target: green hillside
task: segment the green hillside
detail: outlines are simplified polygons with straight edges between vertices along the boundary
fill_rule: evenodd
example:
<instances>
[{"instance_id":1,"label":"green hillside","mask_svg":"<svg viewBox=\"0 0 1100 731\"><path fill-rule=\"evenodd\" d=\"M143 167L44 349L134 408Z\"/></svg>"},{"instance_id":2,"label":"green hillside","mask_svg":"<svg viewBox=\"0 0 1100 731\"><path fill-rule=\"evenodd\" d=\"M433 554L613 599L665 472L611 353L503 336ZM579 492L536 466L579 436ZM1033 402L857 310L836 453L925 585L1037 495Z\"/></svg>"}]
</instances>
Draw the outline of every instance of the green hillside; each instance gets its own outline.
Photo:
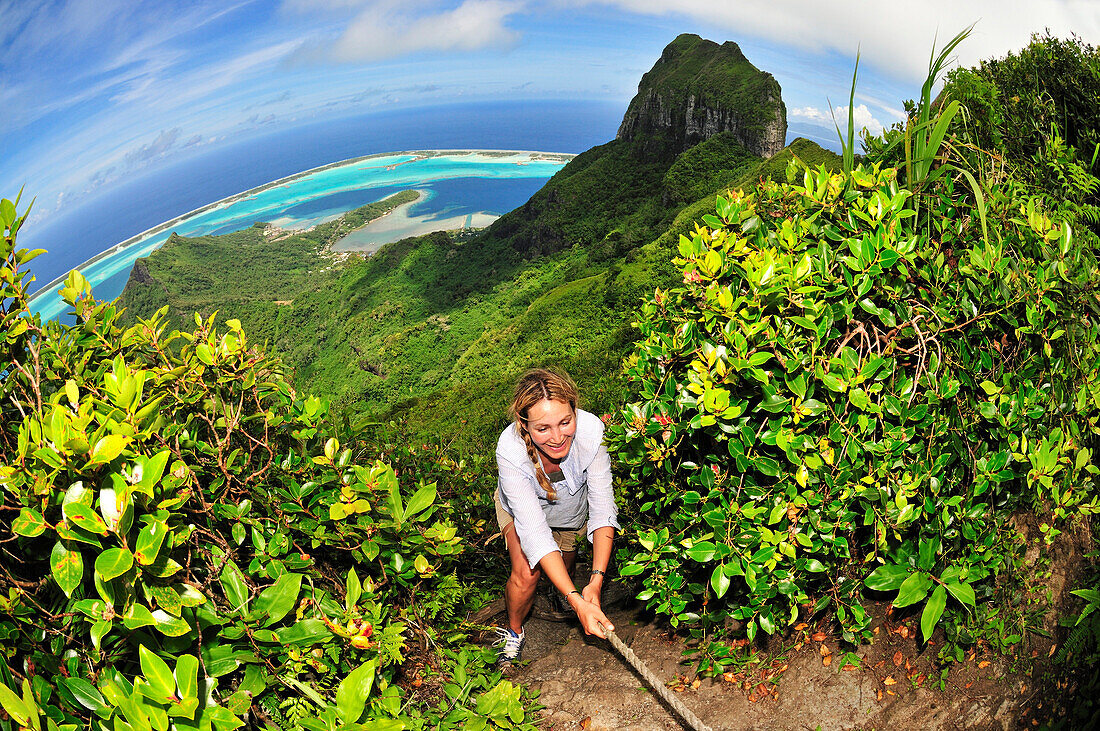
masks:
<instances>
[{"instance_id":1,"label":"green hillside","mask_svg":"<svg viewBox=\"0 0 1100 731\"><path fill-rule=\"evenodd\" d=\"M253 336L267 341L292 370L296 382L328 396L345 412L376 414L400 410L418 431L455 433L461 441L480 441L500 419L504 393L517 372L540 363L561 363L570 369L584 388L590 409L610 409L619 401L618 363L631 342L630 311L645 293L677 281L666 242L691 226L680 211L688 203L693 213L725 189L785 170L790 154L781 154L777 167L748 152L732 133L718 133L678 154L653 155L648 151L659 130L631 140L618 139L576 156L524 205L500 218L483 233L439 233L392 243L370 258L352 257L340 262L325 247L340 234L370 218L370 206L307 233L274 239L263 225L223 237L177 238L138 265L121 299L132 317L146 316L167 303L173 323L186 324L192 311L238 318ZM743 84L756 77L770 89L775 81L749 64L734 44L685 47L682 35L658 64L660 74L642 85L647 93L666 78L678 95L690 87L697 95L734 77ZM831 154L801 140L798 154L816 158ZM249 271L247 287L232 286L237 275ZM705 51L722 62L700 64Z\"/></svg>"},{"instance_id":2,"label":"green hillside","mask_svg":"<svg viewBox=\"0 0 1100 731\"><path fill-rule=\"evenodd\" d=\"M844 724L888 728L944 725L1094 728L1100 715L1100 596L1096 547L1100 494L1100 253L1096 129L1098 49L1036 36L1006 77L953 80L935 104L930 91L963 32L941 49L909 120L871 139L864 159L838 161L804 140L766 161L754 161L720 134L659 164L626 139L601 147L551 182L540 203L544 222L561 207L583 215L581 192L603 189L605 219L576 239L541 247L553 226L525 228L533 240L492 230L404 239L367 258L333 256L331 242L378 211L363 210L295 236L262 225L227 237L177 238L137 269L127 289L131 318L161 304L169 309L131 327L73 271L60 292L76 322L44 321L28 307L28 262L41 253L17 247L30 206L0 198L0 484L0 569L0 731L134 730L521 729L546 727L536 696L518 685L561 676L533 664L512 684L479 639L478 613L499 593L509 568L492 516L496 477L488 442L498 431L505 389L519 369L548 361L576 375L589 408L603 412L622 526L609 576L648 612L616 615L652 624L632 637L637 650L682 648L695 667L670 679L717 728L752 726L754 710L798 693L846 713ZM1026 99L1030 81L1058 72L1090 99L1051 123L1046 101ZM955 101L998 97L1026 102L976 134ZM637 201L644 214L617 205L642 165L662 173ZM1020 120L1039 133L1023 147L1006 144ZM807 727L829 723L813 707L793 720Z\"/></svg>"}]
</instances>

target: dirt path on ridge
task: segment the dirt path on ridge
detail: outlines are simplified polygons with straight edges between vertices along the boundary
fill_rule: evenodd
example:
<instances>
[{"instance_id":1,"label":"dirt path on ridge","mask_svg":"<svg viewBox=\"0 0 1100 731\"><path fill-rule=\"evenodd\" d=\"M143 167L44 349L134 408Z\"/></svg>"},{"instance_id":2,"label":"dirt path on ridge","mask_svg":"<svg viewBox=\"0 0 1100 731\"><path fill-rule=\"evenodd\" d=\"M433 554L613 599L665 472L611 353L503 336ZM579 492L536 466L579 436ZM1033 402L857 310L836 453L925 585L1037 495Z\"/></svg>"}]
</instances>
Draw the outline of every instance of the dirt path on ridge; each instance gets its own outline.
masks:
<instances>
[{"instance_id":1,"label":"dirt path on ridge","mask_svg":"<svg viewBox=\"0 0 1100 731\"><path fill-rule=\"evenodd\" d=\"M712 729L762 730L917 729L932 731L963 729L1033 729L1050 709L1052 688L1045 688L1023 672L1008 669L1011 659L976 653L951 668L939 689L940 671L933 666L936 644L921 649L916 640L920 615L892 618L887 604L873 606L875 642L859 648L860 667L847 664L835 634L823 627L804 627L786 648L772 647L771 664L733 669L726 677L697 678L692 661L683 662L684 640L668 633L631 600L628 592L611 584L605 591L605 610L615 624L618 636ZM538 618L546 602L541 596L526 626L525 664L512 672L513 679L539 691L545 730L586 729L590 731L670 731L686 728L606 641L584 637L577 621L553 622Z\"/></svg>"}]
</instances>

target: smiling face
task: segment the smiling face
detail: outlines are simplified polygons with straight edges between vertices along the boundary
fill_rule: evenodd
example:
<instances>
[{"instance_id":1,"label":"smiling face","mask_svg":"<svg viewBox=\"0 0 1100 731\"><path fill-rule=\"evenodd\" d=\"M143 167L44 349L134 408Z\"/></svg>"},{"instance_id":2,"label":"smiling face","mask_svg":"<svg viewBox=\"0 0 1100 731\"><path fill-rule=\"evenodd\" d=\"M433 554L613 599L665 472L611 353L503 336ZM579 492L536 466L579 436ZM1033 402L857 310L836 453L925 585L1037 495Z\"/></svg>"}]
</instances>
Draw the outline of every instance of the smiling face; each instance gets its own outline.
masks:
<instances>
[{"instance_id":1,"label":"smiling face","mask_svg":"<svg viewBox=\"0 0 1100 731\"><path fill-rule=\"evenodd\" d=\"M569 453L576 430L576 415L569 403L557 400L542 399L528 409L526 425L532 440L538 450L553 463L560 463Z\"/></svg>"}]
</instances>

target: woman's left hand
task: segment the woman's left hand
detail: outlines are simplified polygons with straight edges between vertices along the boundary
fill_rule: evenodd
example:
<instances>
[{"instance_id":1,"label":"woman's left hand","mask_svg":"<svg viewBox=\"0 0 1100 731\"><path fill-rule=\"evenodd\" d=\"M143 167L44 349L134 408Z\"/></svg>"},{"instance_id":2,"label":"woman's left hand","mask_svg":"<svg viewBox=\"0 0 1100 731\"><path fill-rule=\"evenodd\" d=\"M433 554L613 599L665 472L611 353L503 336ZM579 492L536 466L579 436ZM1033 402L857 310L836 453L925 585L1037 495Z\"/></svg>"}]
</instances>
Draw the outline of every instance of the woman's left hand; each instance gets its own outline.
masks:
<instances>
[{"instance_id":1,"label":"woman's left hand","mask_svg":"<svg viewBox=\"0 0 1100 731\"><path fill-rule=\"evenodd\" d=\"M602 576L594 575L592 579L584 588L581 593L584 599L596 605L596 607L601 608L600 596L602 591Z\"/></svg>"}]
</instances>

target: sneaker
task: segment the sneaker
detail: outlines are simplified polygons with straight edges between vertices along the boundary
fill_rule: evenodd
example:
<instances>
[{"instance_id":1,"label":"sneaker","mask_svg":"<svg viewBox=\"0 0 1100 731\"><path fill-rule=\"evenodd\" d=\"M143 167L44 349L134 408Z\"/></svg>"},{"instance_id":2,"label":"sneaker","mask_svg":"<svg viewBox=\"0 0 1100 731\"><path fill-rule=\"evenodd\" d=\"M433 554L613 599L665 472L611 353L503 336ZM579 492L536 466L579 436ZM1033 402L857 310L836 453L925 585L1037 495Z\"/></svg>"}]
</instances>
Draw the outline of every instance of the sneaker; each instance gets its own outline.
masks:
<instances>
[{"instance_id":1,"label":"sneaker","mask_svg":"<svg viewBox=\"0 0 1100 731\"><path fill-rule=\"evenodd\" d=\"M497 663L501 665L519 662L525 639L525 631L517 634L509 628L495 628L499 639L493 644L500 648L498 654Z\"/></svg>"}]
</instances>

